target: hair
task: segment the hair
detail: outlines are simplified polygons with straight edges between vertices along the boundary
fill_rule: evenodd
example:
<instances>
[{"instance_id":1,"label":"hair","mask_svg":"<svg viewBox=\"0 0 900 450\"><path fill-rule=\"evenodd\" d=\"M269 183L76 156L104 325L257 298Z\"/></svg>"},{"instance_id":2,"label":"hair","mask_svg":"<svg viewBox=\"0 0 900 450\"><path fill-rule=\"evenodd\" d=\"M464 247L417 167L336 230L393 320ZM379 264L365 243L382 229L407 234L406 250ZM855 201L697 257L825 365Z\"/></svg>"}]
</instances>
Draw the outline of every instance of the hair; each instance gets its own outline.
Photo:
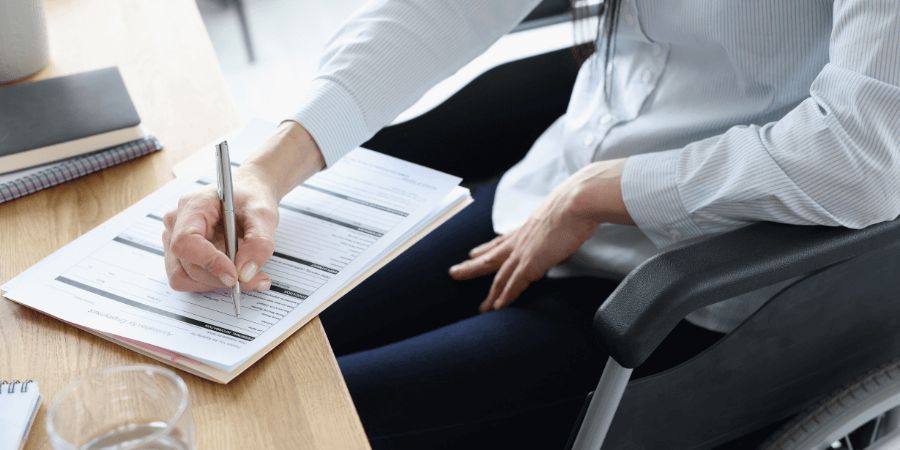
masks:
<instances>
[{"instance_id":1,"label":"hair","mask_svg":"<svg viewBox=\"0 0 900 450\"><path fill-rule=\"evenodd\" d=\"M597 44L601 38L605 40L603 60L603 72L608 75L612 58L615 50L615 36L618 25L621 0L603 0L598 8L597 15L598 20L597 27L593 32L594 38L583 44L573 46L573 53L577 62L581 64L591 56L597 49ZM591 8L578 4L584 1L570 0L574 25L575 43L580 42L585 35L585 19L589 18ZM608 97L611 87L608 76L604 76L604 90Z\"/></svg>"}]
</instances>

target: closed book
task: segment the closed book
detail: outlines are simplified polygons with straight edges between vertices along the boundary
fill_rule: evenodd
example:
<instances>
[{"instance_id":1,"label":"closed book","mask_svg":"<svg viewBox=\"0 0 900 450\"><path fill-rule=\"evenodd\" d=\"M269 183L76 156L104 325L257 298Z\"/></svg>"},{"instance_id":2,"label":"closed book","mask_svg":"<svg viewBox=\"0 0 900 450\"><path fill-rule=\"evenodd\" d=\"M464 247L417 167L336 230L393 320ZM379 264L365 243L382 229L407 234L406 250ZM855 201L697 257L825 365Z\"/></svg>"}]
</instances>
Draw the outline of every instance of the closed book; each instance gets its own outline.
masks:
<instances>
[{"instance_id":1,"label":"closed book","mask_svg":"<svg viewBox=\"0 0 900 450\"><path fill-rule=\"evenodd\" d=\"M141 139L144 134L140 127L140 119L135 109L118 69L114 67L0 88L0 174L60 160Z\"/></svg>"}]
</instances>

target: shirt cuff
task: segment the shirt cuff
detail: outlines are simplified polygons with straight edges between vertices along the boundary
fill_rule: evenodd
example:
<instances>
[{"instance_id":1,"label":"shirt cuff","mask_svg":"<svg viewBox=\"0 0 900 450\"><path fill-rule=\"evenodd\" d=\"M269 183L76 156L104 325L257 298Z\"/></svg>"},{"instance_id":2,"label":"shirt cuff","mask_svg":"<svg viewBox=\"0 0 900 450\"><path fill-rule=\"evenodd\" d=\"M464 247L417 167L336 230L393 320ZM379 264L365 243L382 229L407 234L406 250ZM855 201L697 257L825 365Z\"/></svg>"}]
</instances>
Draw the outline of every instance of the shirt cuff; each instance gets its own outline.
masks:
<instances>
[{"instance_id":1,"label":"shirt cuff","mask_svg":"<svg viewBox=\"0 0 900 450\"><path fill-rule=\"evenodd\" d=\"M305 100L299 110L288 119L299 123L310 133L321 151L327 166L331 166L343 156L360 145L372 136L367 125L362 111L350 93L342 85L327 79L315 79L307 92Z\"/></svg>"},{"instance_id":2,"label":"shirt cuff","mask_svg":"<svg viewBox=\"0 0 900 450\"><path fill-rule=\"evenodd\" d=\"M659 248L665 248L677 242L701 236L703 232L693 221L683 205L677 186L676 172L680 154L680 149L631 156L626 159L621 180L621 186L624 203L631 217L642 232Z\"/></svg>"}]
</instances>

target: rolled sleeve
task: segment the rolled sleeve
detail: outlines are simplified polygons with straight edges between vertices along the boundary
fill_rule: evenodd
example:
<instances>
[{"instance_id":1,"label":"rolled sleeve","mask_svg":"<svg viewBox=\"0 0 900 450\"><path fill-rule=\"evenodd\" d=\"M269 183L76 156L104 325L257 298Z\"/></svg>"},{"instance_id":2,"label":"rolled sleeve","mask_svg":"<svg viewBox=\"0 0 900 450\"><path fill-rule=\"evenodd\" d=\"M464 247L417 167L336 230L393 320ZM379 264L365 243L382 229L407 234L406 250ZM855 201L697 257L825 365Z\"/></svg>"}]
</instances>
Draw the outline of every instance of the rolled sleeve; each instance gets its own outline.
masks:
<instances>
[{"instance_id":1,"label":"rolled sleeve","mask_svg":"<svg viewBox=\"0 0 900 450\"><path fill-rule=\"evenodd\" d=\"M621 179L621 186L624 203L631 217L642 232L659 248L665 248L679 241L703 235L702 230L693 222L680 197L677 185L676 169L678 165L680 149L632 156L626 160Z\"/></svg>"},{"instance_id":2,"label":"rolled sleeve","mask_svg":"<svg viewBox=\"0 0 900 450\"><path fill-rule=\"evenodd\" d=\"M361 109L348 91L338 83L324 78L314 80L300 109L291 117L287 119L301 124L312 136L323 155L327 166L331 166L343 156L370 138L373 134L368 127Z\"/></svg>"}]
</instances>

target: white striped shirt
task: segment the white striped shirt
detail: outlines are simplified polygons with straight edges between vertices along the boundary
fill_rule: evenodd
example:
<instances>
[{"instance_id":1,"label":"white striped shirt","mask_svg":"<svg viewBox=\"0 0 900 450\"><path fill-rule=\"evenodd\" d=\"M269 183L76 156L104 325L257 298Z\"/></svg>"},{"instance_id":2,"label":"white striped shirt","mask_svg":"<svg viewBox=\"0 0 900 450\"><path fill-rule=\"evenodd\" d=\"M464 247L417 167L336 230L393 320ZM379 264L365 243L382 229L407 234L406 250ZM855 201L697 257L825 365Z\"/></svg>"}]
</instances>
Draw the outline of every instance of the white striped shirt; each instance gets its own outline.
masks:
<instances>
[{"instance_id":1,"label":"white striped shirt","mask_svg":"<svg viewBox=\"0 0 900 450\"><path fill-rule=\"evenodd\" d=\"M731 230L756 221L858 228L897 217L900 212L900 0L757 0L750 2L711 0L623 0L609 80L612 86L610 99L604 95L603 40L597 52L581 67L567 112L537 140L530 153L501 179L494 207L494 227L503 234L523 223L551 189L574 172L592 161L627 157L621 184L625 205L638 227L605 225L566 263L550 272L553 277L574 274L622 276L655 252L681 241ZM316 140L329 164L369 138L438 82L455 71L515 26L537 4L536 0L387 0L370 2L348 21L328 46L309 96L292 119L304 125ZM693 322L723 332L733 327L761 303L762 294L728 301L691 315Z\"/></svg>"}]
</instances>

